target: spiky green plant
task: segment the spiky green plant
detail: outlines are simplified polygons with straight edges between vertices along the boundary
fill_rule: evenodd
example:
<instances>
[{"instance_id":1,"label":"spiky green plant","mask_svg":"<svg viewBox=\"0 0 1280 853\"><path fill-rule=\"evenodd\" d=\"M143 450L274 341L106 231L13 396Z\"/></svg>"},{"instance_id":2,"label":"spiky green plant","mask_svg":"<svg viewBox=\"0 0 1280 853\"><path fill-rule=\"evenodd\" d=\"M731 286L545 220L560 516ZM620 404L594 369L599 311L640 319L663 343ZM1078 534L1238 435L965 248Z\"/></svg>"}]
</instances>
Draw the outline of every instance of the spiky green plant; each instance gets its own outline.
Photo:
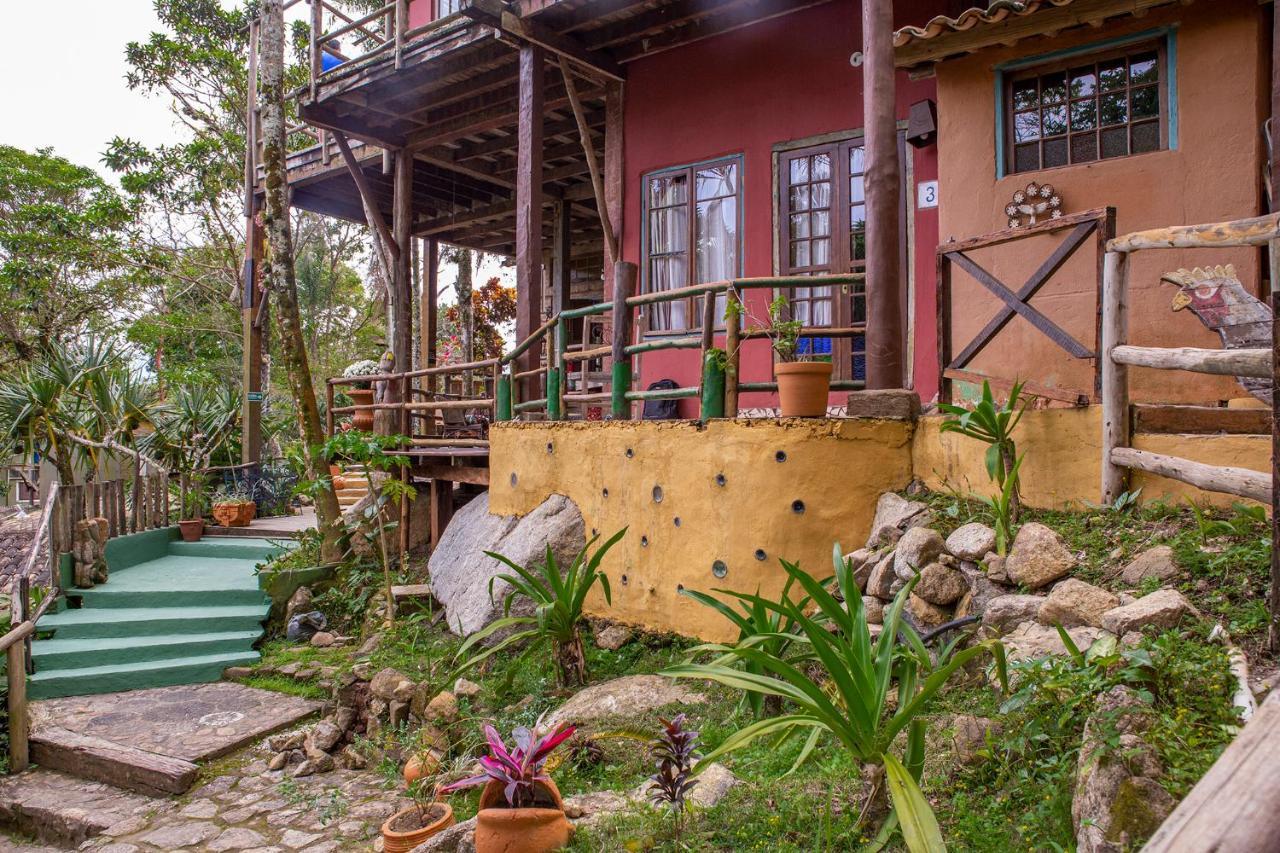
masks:
<instances>
[{"instance_id":1,"label":"spiky green plant","mask_svg":"<svg viewBox=\"0 0 1280 853\"><path fill-rule=\"evenodd\" d=\"M1015 382L1006 400L999 405L995 400L989 382L983 381L982 397L970 407L944 403L939 403L939 408L947 417L941 422L940 429L944 432L956 432L984 443L988 445L984 459L988 476L1003 491L1009 478L1014 478L1008 502L1012 524L1016 524L1020 509L1019 485L1016 476L1017 453L1013 433L1031 403L1022 397L1024 382Z\"/></svg>"},{"instance_id":2,"label":"spiky green plant","mask_svg":"<svg viewBox=\"0 0 1280 853\"><path fill-rule=\"evenodd\" d=\"M474 666L490 656L521 643L529 642L522 658L549 642L554 649L559 680L564 687L586 683L586 664L581 635L584 602L590 590L599 583L607 603L611 603L611 590L608 578L598 567L610 549L626 534L624 527L593 552L592 548L600 537L593 537L578 553L567 571L562 573L551 547L547 547L544 562L523 568L502 554L484 552L510 568L515 574L502 574L490 579L489 594L493 600L495 583L501 579L513 588L503 603L503 617L467 637L457 653L459 657L467 655L485 640L497 633L511 631L509 635L471 657L467 667ZM534 605L534 615L511 615L512 604L523 597Z\"/></svg>"},{"instance_id":3,"label":"spiky green plant","mask_svg":"<svg viewBox=\"0 0 1280 853\"><path fill-rule=\"evenodd\" d=\"M1001 683L1006 683L1004 648L997 640L985 641L951 655L945 663L936 666L917 633L902 618L902 608L919 578L912 578L885 611L881 635L873 640L851 564L844 560L837 544L833 559L838 590L843 601L796 565L782 561L783 569L808 593L814 609L811 615L787 598L775 602L756 596L741 596L744 600L774 611L799 629L794 642L808 644L813 656L803 668L764 649L768 635L753 636L734 645L710 644L699 648L755 664L764 673L747 671L729 662L685 663L664 670L668 676L714 681L735 689L781 697L792 705L782 716L758 721L729 736L703 759L699 768L766 735L777 735L783 740L808 733L792 770L810 758L824 732L829 734L876 778L883 767L893 811L887 820L899 823L908 848L915 853L945 850L937 821L918 784L923 767L926 723L922 713L953 673L979 655L992 654ZM895 738L906 730L906 745L901 759L891 751ZM891 687L897 685L896 699L889 701Z\"/></svg>"}]
</instances>

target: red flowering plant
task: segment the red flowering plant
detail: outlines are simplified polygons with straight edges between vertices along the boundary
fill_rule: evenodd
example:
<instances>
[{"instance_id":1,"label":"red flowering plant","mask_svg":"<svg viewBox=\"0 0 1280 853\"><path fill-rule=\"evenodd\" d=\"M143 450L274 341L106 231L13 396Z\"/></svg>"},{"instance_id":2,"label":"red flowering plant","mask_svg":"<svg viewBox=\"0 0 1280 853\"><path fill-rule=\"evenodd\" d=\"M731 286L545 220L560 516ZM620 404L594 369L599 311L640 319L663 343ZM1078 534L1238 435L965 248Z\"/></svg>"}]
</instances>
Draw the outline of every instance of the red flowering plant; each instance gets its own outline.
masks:
<instances>
[{"instance_id":1,"label":"red flowering plant","mask_svg":"<svg viewBox=\"0 0 1280 853\"><path fill-rule=\"evenodd\" d=\"M507 803L513 808L526 808L535 806L538 800L536 785L550 783L550 778L544 771L544 767L553 750L572 736L576 729L570 725L561 725L549 731L543 728L540 720L533 729L521 726L513 730L514 748L508 749L497 730L491 725L484 726L490 754L479 759L483 773L441 787L440 793L445 794L493 782L502 783Z\"/></svg>"}]
</instances>

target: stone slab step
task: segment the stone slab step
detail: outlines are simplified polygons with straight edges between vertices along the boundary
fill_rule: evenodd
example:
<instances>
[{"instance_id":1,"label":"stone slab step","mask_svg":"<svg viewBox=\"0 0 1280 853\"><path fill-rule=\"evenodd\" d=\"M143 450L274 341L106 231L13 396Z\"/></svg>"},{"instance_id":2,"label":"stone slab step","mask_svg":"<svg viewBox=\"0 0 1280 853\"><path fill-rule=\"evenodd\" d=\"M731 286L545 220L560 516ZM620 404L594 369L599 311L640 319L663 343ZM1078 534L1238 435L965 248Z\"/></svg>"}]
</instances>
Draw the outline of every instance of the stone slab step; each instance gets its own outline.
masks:
<instances>
[{"instance_id":1,"label":"stone slab step","mask_svg":"<svg viewBox=\"0 0 1280 853\"><path fill-rule=\"evenodd\" d=\"M186 793L197 779L199 767L190 761L162 755L75 732L56 726L42 726L30 739L32 761L43 768L61 771L84 779L151 796L176 795Z\"/></svg>"},{"instance_id":2,"label":"stone slab step","mask_svg":"<svg viewBox=\"0 0 1280 853\"><path fill-rule=\"evenodd\" d=\"M196 634L235 631L259 630L269 611L269 604L224 606L143 608L88 608L72 609L41 619L41 631L53 630L55 639L73 639L139 637L179 634Z\"/></svg>"},{"instance_id":3,"label":"stone slab step","mask_svg":"<svg viewBox=\"0 0 1280 853\"><path fill-rule=\"evenodd\" d=\"M169 802L108 785L79 779L45 768L32 768L20 774L0 778L0 823L9 829L45 842L72 850L116 824L171 807Z\"/></svg>"},{"instance_id":4,"label":"stone slab step","mask_svg":"<svg viewBox=\"0 0 1280 853\"><path fill-rule=\"evenodd\" d=\"M53 670L37 673L29 678L28 695L35 700L68 696L78 696L165 686L219 681L225 667L256 663L261 657L257 651L245 650L235 652L112 665Z\"/></svg>"},{"instance_id":5,"label":"stone slab step","mask_svg":"<svg viewBox=\"0 0 1280 853\"><path fill-rule=\"evenodd\" d=\"M55 638L32 644L32 656L37 672L149 661L250 650L262 632L258 630L247 630L198 634L172 634L142 638L132 637L72 639Z\"/></svg>"}]
</instances>

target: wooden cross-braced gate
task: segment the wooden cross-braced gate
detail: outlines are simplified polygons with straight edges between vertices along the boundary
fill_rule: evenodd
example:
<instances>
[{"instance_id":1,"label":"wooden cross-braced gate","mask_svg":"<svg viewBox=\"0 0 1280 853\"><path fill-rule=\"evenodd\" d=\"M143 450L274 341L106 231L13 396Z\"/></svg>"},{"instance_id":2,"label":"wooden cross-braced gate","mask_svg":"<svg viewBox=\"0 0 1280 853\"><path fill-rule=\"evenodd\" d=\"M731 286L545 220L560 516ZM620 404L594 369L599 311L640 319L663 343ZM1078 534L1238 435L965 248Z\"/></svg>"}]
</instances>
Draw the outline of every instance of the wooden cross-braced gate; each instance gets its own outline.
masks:
<instances>
[{"instance_id":1,"label":"wooden cross-braced gate","mask_svg":"<svg viewBox=\"0 0 1280 853\"><path fill-rule=\"evenodd\" d=\"M1106 207L1053 219L1027 227L1008 229L975 238L941 244L937 250L938 328L941 398L945 403L952 400L952 381L989 381L998 384L1003 380L970 370L967 366L1015 316L1021 317L1074 358L1094 360L1094 387L1085 392L1051 387L1031 381L1024 382L1028 391L1042 397L1083 406L1097 399L1101 389L1101 376L1096 347L1081 343L1031 304L1031 299L1093 236L1097 257L1095 340L1100 336L1100 317L1102 268L1106 242L1115 236L1115 208ZM1069 233L1016 291L971 258L968 253L1069 229ZM1000 309L973 338L954 354L951 330L952 308L952 276L954 267L959 267L1002 301Z\"/></svg>"}]
</instances>

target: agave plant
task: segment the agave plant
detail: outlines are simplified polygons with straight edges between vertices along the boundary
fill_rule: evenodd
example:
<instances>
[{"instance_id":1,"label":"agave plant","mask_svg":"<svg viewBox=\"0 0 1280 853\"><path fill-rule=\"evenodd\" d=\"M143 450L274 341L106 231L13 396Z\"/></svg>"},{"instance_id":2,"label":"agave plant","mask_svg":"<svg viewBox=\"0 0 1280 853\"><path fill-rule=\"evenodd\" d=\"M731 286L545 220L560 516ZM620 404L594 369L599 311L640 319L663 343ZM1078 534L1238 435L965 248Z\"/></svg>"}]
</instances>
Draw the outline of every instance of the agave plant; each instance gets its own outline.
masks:
<instances>
[{"instance_id":1,"label":"agave plant","mask_svg":"<svg viewBox=\"0 0 1280 853\"><path fill-rule=\"evenodd\" d=\"M478 759L483 772L439 788L441 795L494 782L501 784L508 804L513 808L528 808L538 804L537 785L550 783L550 778L544 771L544 766L555 748L574 735L575 727L563 724L551 730L544 729L540 719L533 729L521 726L513 730L514 747L508 748L493 725L484 726L490 753Z\"/></svg>"},{"instance_id":2,"label":"agave plant","mask_svg":"<svg viewBox=\"0 0 1280 853\"><path fill-rule=\"evenodd\" d=\"M1016 472L1017 458L1016 446L1012 434L1028 408L1030 401L1022 399L1023 382L1017 382L1012 386L1008 399L1002 404L997 405L989 383L984 380L981 398L970 407L942 403L938 407L947 416L939 426L942 432L956 432L987 444L985 466L989 477L1003 492L1009 479L1014 480L1007 501L1011 523L1017 523L1020 505Z\"/></svg>"},{"instance_id":3,"label":"agave plant","mask_svg":"<svg viewBox=\"0 0 1280 853\"><path fill-rule=\"evenodd\" d=\"M548 642L554 647L559 680L562 687L586 683L587 674L581 631L584 601L589 592L598 582L607 603L611 603L611 589L607 576L598 569L607 552L628 532L624 527L592 553L592 549L599 537L593 537L580 551L563 575L551 548L547 547L544 561L529 568L522 567L503 555L492 552L484 552L510 568L515 574L500 574L489 581L489 596L493 600L496 581L504 581L513 588L503 603L503 616L468 637L457 652L460 657L469 653L484 640L500 632L513 632L471 658L468 665L473 666L487 658L517 644L530 642L522 657ZM512 604L521 597L528 600L534 605L534 614L529 616L511 615Z\"/></svg>"},{"instance_id":4,"label":"agave plant","mask_svg":"<svg viewBox=\"0 0 1280 853\"><path fill-rule=\"evenodd\" d=\"M917 633L902 618L902 608L919 578L912 578L885 611L881 635L873 641L854 573L836 545L834 552L835 577L841 601L821 583L792 564L783 563L784 570L811 598L812 615L785 597L775 602L756 596L740 596L743 600L775 612L799 629L794 642L808 645L813 658L803 668L764 649L767 636L750 637L734 645L714 645L702 647L755 665L764 672L752 672L721 661L675 665L663 673L670 676L713 681L744 691L782 697L794 706L782 716L758 721L734 733L703 758L697 769L766 735L784 737L806 735L792 771L810 757L824 733L829 734L877 779L883 767L893 811L885 823L898 822L909 849L916 853L945 850L937 821L918 784L923 766L926 723L921 713L953 673L978 655L993 655L1002 685L1007 680L1003 645L992 639L952 654L946 662L936 665ZM906 741L902 758L891 751L895 738L905 730ZM896 701L888 701L892 685L897 684Z\"/></svg>"}]
</instances>

